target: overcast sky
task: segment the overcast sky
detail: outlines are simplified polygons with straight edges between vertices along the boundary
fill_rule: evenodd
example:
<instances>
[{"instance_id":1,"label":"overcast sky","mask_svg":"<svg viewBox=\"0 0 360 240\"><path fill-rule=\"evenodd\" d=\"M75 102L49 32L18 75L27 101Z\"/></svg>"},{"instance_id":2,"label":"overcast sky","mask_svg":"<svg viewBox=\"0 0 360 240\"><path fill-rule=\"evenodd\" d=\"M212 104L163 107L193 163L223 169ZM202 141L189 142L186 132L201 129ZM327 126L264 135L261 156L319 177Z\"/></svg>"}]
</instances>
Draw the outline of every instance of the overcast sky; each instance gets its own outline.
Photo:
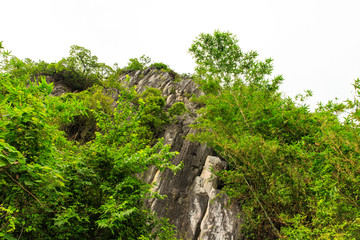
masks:
<instances>
[{"instance_id":1,"label":"overcast sky","mask_svg":"<svg viewBox=\"0 0 360 240\"><path fill-rule=\"evenodd\" d=\"M163 62L179 73L193 72L194 62L188 50L193 40L201 33L211 33L216 29L223 31L229 31L237 35L240 47L245 51L256 50L262 59L270 57L274 59L275 74L282 74L285 80L281 90L290 97L309 89L315 94L309 102L313 108L320 101L325 102L339 96L341 100L352 97L354 93L351 85L355 79L360 77L360 0L354 0L247 0L224 0L220 1L204 0L130 0L126 1L118 0L1 0L0 27L0 40L4 41L4 46L19 58L27 57L36 61L40 59L48 62L55 61L67 56L71 45L79 45L91 50L92 54L98 56L100 61L111 65L116 62L125 67L129 58L139 57L144 54L156 61Z\"/></svg>"}]
</instances>

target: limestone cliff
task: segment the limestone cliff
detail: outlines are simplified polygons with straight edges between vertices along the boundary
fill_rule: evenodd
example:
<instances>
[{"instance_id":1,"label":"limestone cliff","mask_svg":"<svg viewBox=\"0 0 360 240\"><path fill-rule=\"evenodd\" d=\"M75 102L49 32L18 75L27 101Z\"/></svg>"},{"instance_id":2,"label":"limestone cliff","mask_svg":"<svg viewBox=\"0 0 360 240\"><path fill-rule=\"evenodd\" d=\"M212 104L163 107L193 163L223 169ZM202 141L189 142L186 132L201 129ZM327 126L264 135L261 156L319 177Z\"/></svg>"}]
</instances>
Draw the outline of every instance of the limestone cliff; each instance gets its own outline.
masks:
<instances>
[{"instance_id":1,"label":"limestone cliff","mask_svg":"<svg viewBox=\"0 0 360 240\"><path fill-rule=\"evenodd\" d=\"M166 100L166 108L170 108L176 102L183 102L189 111L170 124L161 132L159 137L163 137L165 144L171 144L171 150L180 152L172 161L176 165L183 161L183 168L175 176L169 169L162 172L152 167L141 177L149 183L156 183L155 190L168 197L163 200L155 199L147 201L148 206L160 216L169 218L170 222L175 225L182 239L225 240L232 240L243 239L239 231L241 221L239 208L235 205L228 205L229 200L225 195L219 196L218 181L211 171L217 171L226 166L226 162L220 160L209 147L203 144L186 140L187 135L196 132L188 125L194 122L197 117L197 110L202 106L189 100L193 95L200 96L202 92L190 78L178 76L172 72L165 72L151 67L142 71L134 71L127 74L131 81L125 81L126 73L118 80L130 86L136 85L139 94L149 87L160 89ZM54 82L53 95L57 96L70 91L69 87L63 82L48 76L48 82ZM117 99L117 93L112 98Z\"/></svg>"},{"instance_id":2,"label":"limestone cliff","mask_svg":"<svg viewBox=\"0 0 360 240\"><path fill-rule=\"evenodd\" d=\"M191 142L185 139L187 135L195 131L188 126L198 117L196 111L200 106L196 103L189 101L192 95L198 96L203 94L196 86L194 82L189 78L180 78L171 73L149 68L142 71L135 71L128 74L130 78L128 85L132 86L136 85L139 92L143 91L148 87L158 88L166 98L166 108L171 107L174 103L182 101L190 112L185 115L180 117L173 123L166 127L162 134L161 134L166 144L170 144L173 151L178 151L180 154L173 159L174 165L183 162L184 168L175 175L170 171L159 172L156 168L151 168L143 177L148 182L155 182L157 191L168 197L164 200L156 199L148 202L149 206L160 216L169 218L171 223L176 226L182 238L187 239L243 239L238 230L242 220L238 216L240 212L236 205L227 206L228 200L227 196L216 197L220 191L217 186L217 182L216 177L212 174L211 169L216 171L224 167L226 163L215 157L213 151L205 145L195 142ZM126 75L120 77L120 82L125 79Z\"/></svg>"}]
</instances>

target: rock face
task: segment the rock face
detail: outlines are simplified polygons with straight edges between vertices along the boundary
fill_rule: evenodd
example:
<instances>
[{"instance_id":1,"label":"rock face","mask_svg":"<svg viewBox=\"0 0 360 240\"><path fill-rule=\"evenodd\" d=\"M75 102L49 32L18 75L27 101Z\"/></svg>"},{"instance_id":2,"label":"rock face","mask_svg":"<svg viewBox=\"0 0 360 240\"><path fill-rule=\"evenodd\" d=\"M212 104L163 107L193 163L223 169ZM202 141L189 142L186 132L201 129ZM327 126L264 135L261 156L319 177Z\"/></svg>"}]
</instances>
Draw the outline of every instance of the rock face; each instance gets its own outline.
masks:
<instances>
[{"instance_id":1,"label":"rock face","mask_svg":"<svg viewBox=\"0 0 360 240\"><path fill-rule=\"evenodd\" d=\"M54 85L53 90L51 94L51 95L55 96L59 96L65 93L70 92L71 92L71 88L66 84L62 81L57 81L54 77L50 76L46 76L46 79L48 83L53 83Z\"/></svg>"},{"instance_id":2,"label":"rock face","mask_svg":"<svg viewBox=\"0 0 360 240\"><path fill-rule=\"evenodd\" d=\"M162 134L165 143L171 145L171 150L180 152L172 161L175 165L183 162L184 167L175 175L169 170L160 173L156 168L152 168L142 177L149 183L156 183L155 190L159 191L161 195L167 195L167 198L163 200L157 199L151 199L148 203L152 210L158 213L159 216L169 218L171 223L177 227L180 236L184 239L207 239L212 240L221 239L243 239L239 232L241 220L238 216L240 212L236 205L230 206L227 205L228 199L225 195L217 197L220 191L218 188L217 180L211 171L217 171L227 165L217 157L213 157L214 153L210 148L205 145L195 142L190 142L184 138L188 135L196 132L188 126L197 118L196 110L201 106L189 100L193 95L199 96L203 93L199 90L191 79L187 78L181 78L171 73L149 68L145 70L132 72L128 74L130 78L128 85L132 86L136 85L138 92L142 92L148 87L158 88L166 98L166 108L171 107L174 103L182 101L190 112L183 116L178 117L176 121L167 127ZM125 80L126 76L121 76L120 81Z\"/></svg>"}]
</instances>

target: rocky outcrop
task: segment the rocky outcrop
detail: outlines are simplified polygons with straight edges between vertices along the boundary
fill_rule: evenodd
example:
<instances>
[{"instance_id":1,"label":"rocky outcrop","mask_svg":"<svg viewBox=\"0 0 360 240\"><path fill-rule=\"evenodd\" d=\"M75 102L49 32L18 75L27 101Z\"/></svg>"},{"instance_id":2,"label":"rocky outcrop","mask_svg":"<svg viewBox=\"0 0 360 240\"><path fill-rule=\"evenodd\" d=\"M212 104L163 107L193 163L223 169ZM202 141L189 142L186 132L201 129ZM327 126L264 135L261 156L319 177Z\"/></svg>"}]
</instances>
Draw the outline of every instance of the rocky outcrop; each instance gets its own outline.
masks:
<instances>
[{"instance_id":1,"label":"rocky outcrop","mask_svg":"<svg viewBox=\"0 0 360 240\"><path fill-rule=\"evenodd\" d=\"M211 172L222 169L226 164L216 157L213 157L214 153L210 148L203 144L186 140L186 135L195 133L194 129L190 128L189 124L193 123L197 117L196 109L200 107L198 103L195 103L189 100L193 95L198 96L203 94L196 86L194 82L189 78L182 78L171 73L149 68L145 70L132 72L127 75L131 78L127 83L130 87L136 85L138 92L142 92L148 87L158 88L166 98L166 108L171 107L175 103L180 101L184 103L189 112L182 116L178 117L175 122L166 127L162 134L165 143L171 145L171 150L180 152L172 161L175 165L183 162L184 167L175 175L169 170L160 173L156 168L152 167L143 177L147 182L156 184L155 188L160 194L168 196L163 200L159 199L153 199L147 203L151 208L154 211L160 216L169 218L171 223L176 226L181 237L185 239L242 239L238 229L242 221L239 217L240 211L236 205L228 206L228 198L224 195L218 196L220 192L215 175ZM125 81L126 75L120 77L120 81Z\"/></svg>"},{"instance_id":2,"label":"rocky outcrop","mask_svg":"<svg viewBox=\"0 0 360 240\"><path fill-rule=\"evenodd\" d=\"M202 171L201 175L195 178L194 187L192 191L192 197L194 197L193 205L189 206L192 208L195 205L194 210L199 209L202 211L207 210L197 222L200 223L199 239L209 240L222 239L238 239L239 237L240 220L238 217L239 210L236 205L227 206L228 199L225 195L217 196L221 193L218 189L218 180L213 173L222 169L226 163L221 161L218 157L208 156ZM208 196L207 206L201 209L200 204L196 206L202 195ZM189 215L194 219L193 214Z\"/></svg>"},{"instance_id":3,"label":"rocky outcrop","mask_svg":"<svg viewBox=\"0 0 360 240\"><path fill-rule=\"evenodd\" d=\"M49 83L53 83L53 89L51 95L55 96L59 96L68 92L70 92L72 91L70 87L63 81L59 81L57 80L52 76L46 76L46 81Z\"/></svg>"}]
</instances>

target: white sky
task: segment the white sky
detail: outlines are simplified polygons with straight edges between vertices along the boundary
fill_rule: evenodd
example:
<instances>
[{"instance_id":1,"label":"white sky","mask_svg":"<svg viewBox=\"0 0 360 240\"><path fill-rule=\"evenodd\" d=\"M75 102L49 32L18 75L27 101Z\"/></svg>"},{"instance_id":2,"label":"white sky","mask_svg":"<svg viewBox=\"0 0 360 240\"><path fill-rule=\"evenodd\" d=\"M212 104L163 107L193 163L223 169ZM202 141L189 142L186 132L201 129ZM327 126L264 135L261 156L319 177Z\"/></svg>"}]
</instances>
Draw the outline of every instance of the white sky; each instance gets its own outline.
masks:
<instances>
[{"instance_id":1,"label":"white sky","mask_svg":"<svg viewBox=\"0 0 360 240\"><path fill-rule=\"evenodd\" d=\"M275 74L282 74L285 80L281 90L291 97L308 89L313 91L314 95L309 102L313 108L318 101L326 101L338 97L342 100L353 96L352 84L354 79L360 77L360 0L354 0L239 0L224 0L220 1L206 0L131 0L125 1L117 0L0 0L0 41L4 40L4 46L19 58L28 57L36 61L40 59L48 62L55 61L67 56L71 45L75 44L87 48L103 62L111 65L115 62L124 67L130 58L139 57L144 54L156 61L164 62L178 73L193 72L194 62L188 50L193 40L201 33L211 33L216 29L223 31L229 31L237 35L240 47L245 51L256 50L262 59L270 57L274 59Z\"/></svg>"}]
</instances>

